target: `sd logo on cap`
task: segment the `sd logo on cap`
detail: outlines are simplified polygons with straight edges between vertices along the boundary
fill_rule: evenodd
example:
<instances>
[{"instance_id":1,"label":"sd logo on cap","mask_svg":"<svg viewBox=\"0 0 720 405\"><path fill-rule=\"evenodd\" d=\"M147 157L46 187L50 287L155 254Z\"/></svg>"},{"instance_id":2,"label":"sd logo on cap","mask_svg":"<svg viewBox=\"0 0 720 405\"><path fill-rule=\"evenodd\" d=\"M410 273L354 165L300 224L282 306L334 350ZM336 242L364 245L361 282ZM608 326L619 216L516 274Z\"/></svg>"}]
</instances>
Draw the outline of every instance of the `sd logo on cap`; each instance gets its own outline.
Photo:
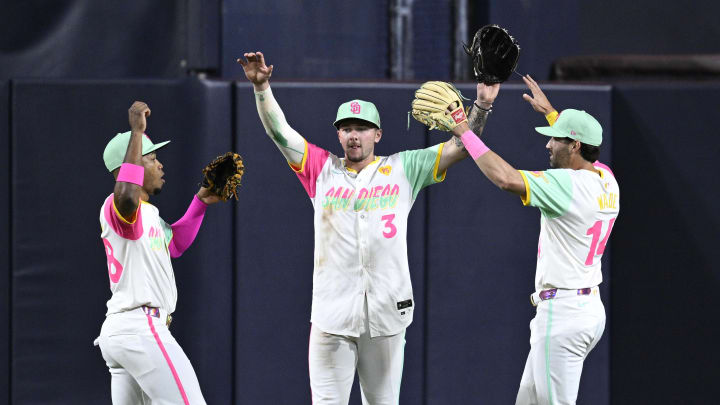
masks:
<instances>
[{"instance_id":1,"label":"sd logo on cap","mask_svg":"<svg viewBox=\"0 0 720 405\"><path fill-rule=\"evenodd\" d=\"M379 113L374 104L370 102L361 100L351 100L339 106L335 122L333 124L337 129L341 120L348 119L358 119L366 121L375 127L381 129Z\"/></svg>"}]
</instances>

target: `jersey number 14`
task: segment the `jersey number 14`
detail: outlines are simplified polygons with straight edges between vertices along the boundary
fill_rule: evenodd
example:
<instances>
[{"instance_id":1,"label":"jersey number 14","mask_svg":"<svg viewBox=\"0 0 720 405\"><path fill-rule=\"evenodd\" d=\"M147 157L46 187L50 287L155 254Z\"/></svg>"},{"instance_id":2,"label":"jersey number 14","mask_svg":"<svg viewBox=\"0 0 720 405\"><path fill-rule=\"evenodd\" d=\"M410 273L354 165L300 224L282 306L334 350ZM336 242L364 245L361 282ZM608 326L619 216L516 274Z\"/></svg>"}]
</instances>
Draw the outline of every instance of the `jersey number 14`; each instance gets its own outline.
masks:
<instances>
[{"instance_id":1,"label":"jersey number 14","mask_svg":"<svg viewBox=\"0 0 720 405\"><path fill-rule=\"evenodd\" d=\"M601 242L600 239L602 229L603 221L598 220L592 227L588 229L586 235L592 235L592 240L589 253L586 260L585 265L593 265L593 260L596 255L602 255L605 249L608 239L613 228L614 223L616 219L615 217L609 221L609 225L606 233Z\"/></svg>"}]
</instances>

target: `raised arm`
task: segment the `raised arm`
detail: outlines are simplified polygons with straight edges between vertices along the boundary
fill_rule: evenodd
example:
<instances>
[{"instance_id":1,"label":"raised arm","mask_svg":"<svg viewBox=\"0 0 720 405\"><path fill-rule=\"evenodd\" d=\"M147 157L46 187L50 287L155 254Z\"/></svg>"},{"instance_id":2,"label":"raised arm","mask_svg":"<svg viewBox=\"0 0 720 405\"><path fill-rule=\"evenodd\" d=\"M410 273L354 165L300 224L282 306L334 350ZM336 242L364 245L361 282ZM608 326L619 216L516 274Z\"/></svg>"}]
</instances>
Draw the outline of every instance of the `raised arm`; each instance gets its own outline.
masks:
<instances>
[{"instance_id":1,"label":"raised arm","mask_svg":"<svg viewBox=\"0 0 720 405\"><path fill-rule=\"evenodd\" d=\"M526 194L525 185L520 172L514 168L497 154L490 150L475 136L466 123L462 123L456 127L453 131L455 135L461 138L468 149L472 151L473 147L468 143L472 142L473 137L480 145L481 154L474 160L476 164L489 180L494 184L503 190L510 192L524 198Z\"/></svg>"},{"instance_id":2,"label":"raised arm","mask_svg":"<svg viewBox=\"0 0 720 405\"><path fill-rule=\"evenodd\" d=\"M469 128L479 137L482 133L492 107L492 104L499 91L499 85L495 86L487 86L482 84L478 84L477 89L477 98L469 113L468 118ZM438 172L441 173L454 164L468 156L468 154L460 138L453 136L443 147L442 155L438 167Z\"/></svg>"},{"instance_id":3,"label":"raised arm","mask_svg":"<svg viewBox=\"0 0 720 405\"><path fill-rule=\"evenodd\" d=\"M523 76L523 80L528 88L531 92L532 96L523 93L523 99L529 103L534 110L543 114L551 125L553 125L558 115L558 113L554 107L550 103L548 99L537 83L528 75Z\"/></svg>"},{"instance_id":4,"label":"raised arm","mask_svg":"<svg viewBox=\"0 0 720 405\"><path fill-rule=\"evenodd\" d=\"M477 86L477 98L474 102L468 115L468 123L471 130L480 138L490 113L492 109L492 104L498 93L499 87L481 85L480 82Z\"/></svg>"},{"instance_id":5,"label":"raised arm","mask_svg":"<svg viewBox=\"0 0 720 405\"><path fill-rule=\"evenodd\" d=\"M244 53L244 58L238 58L237 62L241 64L248 80L253 84L257 109L266 132L277 146L289 163L295 166L301 165L305 151L305 139L289 125L279 105L274 98L268 81L272 74L273 66L265 64L264 55L260 52Z\"/></svg>"},{"instance_id":6,"label":"raised arm","mask_svg":"<svg viewBox=\"0 0 720 405\"><path fill-rule=\"evenodd\" d=\"M481 140L476 136L467 123L462 123L453 129L453 135L461 139L477 165L486 177L494 184L500 188L524 198L526 194L525 184L519 171L518 171L498 155L487 148ZM499 91L500 85L496 84L489 87L481 82L478 86L478 94L487 94L486 98L480 100L485 101L491 105Z\"/></svg>"},{"instance_id":7,"label":"raised arm","mask_svg":"<svg viewBox=\"0 0 720 405\"><path fill-rule=\"evenodd\" d=\"M142 180L144 176L144 168L142 160L142 137L146 128L146 118L150 116L151 112L148 106L143 102L135 101L130 108L128 112L131 129L131 135L126 154L114 187L114 203L117 210L126 220L131 221L138 207L140 198L143 191L142 184ZM139 184L132 181L139 181Z\"/></svg>"}]
</instances>

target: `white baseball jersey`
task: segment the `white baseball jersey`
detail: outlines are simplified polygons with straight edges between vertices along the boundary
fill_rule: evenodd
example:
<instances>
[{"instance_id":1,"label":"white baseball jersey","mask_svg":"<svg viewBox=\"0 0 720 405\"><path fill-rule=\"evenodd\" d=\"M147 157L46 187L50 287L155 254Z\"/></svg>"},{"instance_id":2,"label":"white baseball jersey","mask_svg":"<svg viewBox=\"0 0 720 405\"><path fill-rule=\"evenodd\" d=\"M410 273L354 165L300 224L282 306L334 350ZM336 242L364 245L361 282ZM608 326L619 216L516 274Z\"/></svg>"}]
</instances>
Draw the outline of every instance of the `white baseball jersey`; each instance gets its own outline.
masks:
<instances>
[{"instance_id":1,"label":"white baseball jersey","mask_svg":"<svg viewBox=\"0 0 720 405\"><path fill-rule=\"evenodd\" d=\"M172 228L160 218L158 208L141 200L135 219L132 223L125 220L115 208L113 193L105 201L100 211L101 237L105 248L111 290L113 294L107 304L109 314L125 311L144 305L165 309L169 313L173 313L176 305L177 295L175 280L168 249L172 236Z\"/></svg>"},{"instance_id":2,"label":"white baseball jersey","mask_svg":"<svg viewBox=\"0 0 720 405\"><path fill-rule=\"evenodd\" d=\"M407 255L406 235L408 214L420 190L424 187L444 180L445 173L438 174L437 169L442 150L442 144L420 150L405 151L386 157L378 157L359 173L345 167L344 160L316 146L306 142L304 157L297 174L313 203L315 236L312 315L311 320L314 326L327 333L358 337L363 326L363 311L365 296L367 296L370 333L372 337L393 335L401 332L411 323L414 305Z\"/></svg>"},{"instance_id":3,"label":"white baseball jersey","mask_svg":"<svg viewBox=\"0 0 720 405\"><path fill-rule=\"evenodd\" d=\"M554 288L573 289L592 287L600 284L602 280L601 265L601 258L619 211L620 202L619 186L608 166L596 162L595 167L599 173L587 170L553 169L542 171L520 171L525 183L526 195L523 204L539 208L541 212L541 228L538 246L538 254L535 283L537 290Z\"/></svg>"}]
</instances>

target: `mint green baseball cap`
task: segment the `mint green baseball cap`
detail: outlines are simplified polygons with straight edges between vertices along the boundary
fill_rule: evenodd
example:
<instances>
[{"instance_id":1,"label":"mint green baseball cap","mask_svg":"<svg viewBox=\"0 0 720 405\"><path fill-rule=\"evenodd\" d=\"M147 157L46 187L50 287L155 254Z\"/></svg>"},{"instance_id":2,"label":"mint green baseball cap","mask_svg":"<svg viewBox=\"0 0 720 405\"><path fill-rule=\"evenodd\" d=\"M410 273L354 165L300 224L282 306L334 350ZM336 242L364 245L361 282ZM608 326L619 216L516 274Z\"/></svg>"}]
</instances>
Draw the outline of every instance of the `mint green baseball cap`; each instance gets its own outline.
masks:
<instances>
[{"instance_id":1,"label":"mint green baseball cap","mask_svg":"<svg viewBox=\"0 0 720 405\"><path fill-rule=\"evenodd\" d=\"M131 131L119 133L110 140L106 146L103 154L103 158L107 169L110 172L120 167L125 158L131 135ZM142 141L142 155L146 155L168 144L171 141L166 141L154 144L146 134L143 134Z\"/></svg>"},{"instance_id":2,"label":"mint green baseball cap","mask_svg":"<svg viewBox=\"0 0 720 405\"><path fill-rule=\"evenodd\" d=\"M565 109L559 115L553 126L537 127L534 129L540 133L547 136L562 138L567 137L581 142L582 143L595 146L600 146L602 142L602 128L598 121L588 113L584 111L572 109Z\"/></svg>"},{"instance_id":3,"label":"mint green baseball cap","mask_svg":"<svg viewBox=\"0 0 720 405\"><path fill-rule=\"evenodd\" d=\"M381 128L379 114L375 105L371 102L355 99L342 104L338 109L336 119L333 125L337 128L340 121L347 119L358 119L366 121L373 124L379 129Z\"/></svg>"}]
</instances>

